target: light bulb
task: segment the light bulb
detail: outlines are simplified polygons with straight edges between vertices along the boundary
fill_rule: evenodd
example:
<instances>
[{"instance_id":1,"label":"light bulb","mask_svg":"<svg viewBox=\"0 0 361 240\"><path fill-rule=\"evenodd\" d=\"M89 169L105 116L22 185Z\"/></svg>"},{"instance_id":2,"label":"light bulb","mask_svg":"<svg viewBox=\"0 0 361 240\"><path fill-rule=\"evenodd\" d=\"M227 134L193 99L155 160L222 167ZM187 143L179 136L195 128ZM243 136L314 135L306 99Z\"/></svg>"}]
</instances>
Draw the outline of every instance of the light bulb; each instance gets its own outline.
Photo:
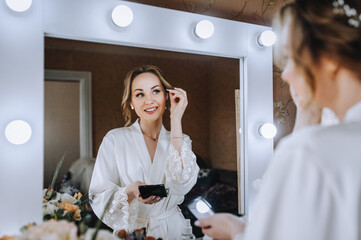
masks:
<instances>
[{"instance_id":1,"label":"light bulb","mask_svg":"<svg viewBox=\"0 0 361 240\"><path fill-rule=\"evenodd\" d=\"M269 30L265 30L267 31L262 32L258 38L258 42L260 46L263 46L268 47L273 45L276 41L276 35L273 31Z\"/></svg>"},{"instance_id":2,"label":"light bulb","mask_svg":"<svg viewBox=\"0 0 361 240\"><path fill-rule=\"evenodd\" d=\"M203 214L204 213L208 212L210 209L210 208L206 203L201 200L199 200L198 202L197 200L196 207L196 208L198 212Z\"/></svg>"},{"instance_id":3,"label":"light bulb","mask_svg":"<svg viewBox=\"0 0 361 240\"><path fill-rule=\"evenodd\" d=\"M27 10L31 7L32 1L33 0L6 0L6 5L7 3L8 7L14 11L19 12L23 12Z\"/></svg>"},{"instance_id":4,"label":"light bulb","mask_svg":"<svg viewBox=\"0 0 361 240\"><path fill-rule=\"evenodd\" d=\"M26 122L22 120L14 120L7 125L5 131L5 135L8 141L11 143L18 145L26 143L31 137L32 133L32 130L30 125Z\"/></svg>"},{"instance_id":5,"label":"light bulb","mask_svg":"<svg viewBox=\"0 0 361 240\"><path fill-rule=\"evenodd\" d=\"M132 23L133 19L133 13L131 9L128 6L124 5L119 5L113 9L112 14L112 19L115 24L120 27L126 27L130 25Z\"/></svg>"},{"instance_id":6,"label":"light bulb","mask_svg":"<svg viewBox=\"0 0 361 240\"><path fill-rule=\"evenodd\" d=\"M267 139L271 139L274 138L277 132L277 130L273 123L264 123L259 127L259 131L258 129L260 135Z\"/></svg>"},{"instance_id":7,"label":"light bulb","mask_svg":"<svg viewBox=\"0 0 361 240\"><path fill-rule=\"evenodd\" d=\"M207 39L211 37L213 35L214 31L214 26L212 22L208 20L203 20L199 22L198 22L196 26L194 31L196 36L202 39Z\"/></svg>"}]
</instances>

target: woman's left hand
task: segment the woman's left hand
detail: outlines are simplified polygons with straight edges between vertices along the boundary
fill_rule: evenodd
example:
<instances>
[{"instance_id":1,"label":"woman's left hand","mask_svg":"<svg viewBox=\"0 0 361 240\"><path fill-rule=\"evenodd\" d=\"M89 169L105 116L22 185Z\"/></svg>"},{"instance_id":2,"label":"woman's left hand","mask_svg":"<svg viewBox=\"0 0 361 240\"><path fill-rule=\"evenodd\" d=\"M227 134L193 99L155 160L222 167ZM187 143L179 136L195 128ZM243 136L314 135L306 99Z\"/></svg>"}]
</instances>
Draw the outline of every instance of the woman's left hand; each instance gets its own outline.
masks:
<instances>
[{"instance_id":1,"label":"woman's left hand","mask_svg":"<svg viewBox=\"0 0 361 240\"><path fill-rule=\"evenodd\" d=\"M169 94L171 105L170 111L171 117L171 119L176 119L181 120L185 110L188 104L187 93L183 89L179 88L175 88L173 89L169 89Z\"/></svg>"}]
</instances>

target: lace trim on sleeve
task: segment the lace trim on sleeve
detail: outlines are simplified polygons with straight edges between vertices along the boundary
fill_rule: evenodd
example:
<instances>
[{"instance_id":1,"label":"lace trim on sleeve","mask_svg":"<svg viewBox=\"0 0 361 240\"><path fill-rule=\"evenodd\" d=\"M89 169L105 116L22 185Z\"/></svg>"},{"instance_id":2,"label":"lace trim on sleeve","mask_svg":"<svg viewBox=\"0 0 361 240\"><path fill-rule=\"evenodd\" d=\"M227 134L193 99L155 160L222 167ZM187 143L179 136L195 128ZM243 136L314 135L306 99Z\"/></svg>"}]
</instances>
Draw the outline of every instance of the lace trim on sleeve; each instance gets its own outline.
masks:
<instances>
[{"instance_id":1,"label":"lace trim on sleeve","mask_svg":"<svg viewBox=\"0 0 361 240\"><path fill-rule=\"evenodd\" d=\"M196 156L192 151L191 140L188 136L184 135L183 143L181 151L181 156L171 143L170 145L170 152L168 158L166 169L166 174L167 182L174 184L183 184L193 177L197 172ZM182 161L183 163L183 170L182 167Z\"/></svg>"},{"instance_id":2,"label":"lace trim on sleeve","mask_svg":"<svg viewBox=\"0 0 361 240\"><path fill-rule=\"evenodd\" d=\"M125 191L125 187L122 187L115 193L112 201L107 211L104 216L103 222L115 230L119 230L124 229L128 231L133 230L137 213L138 205L138 201L133 200L129 206L127 193Z\"/></svg>"}]
</instances>

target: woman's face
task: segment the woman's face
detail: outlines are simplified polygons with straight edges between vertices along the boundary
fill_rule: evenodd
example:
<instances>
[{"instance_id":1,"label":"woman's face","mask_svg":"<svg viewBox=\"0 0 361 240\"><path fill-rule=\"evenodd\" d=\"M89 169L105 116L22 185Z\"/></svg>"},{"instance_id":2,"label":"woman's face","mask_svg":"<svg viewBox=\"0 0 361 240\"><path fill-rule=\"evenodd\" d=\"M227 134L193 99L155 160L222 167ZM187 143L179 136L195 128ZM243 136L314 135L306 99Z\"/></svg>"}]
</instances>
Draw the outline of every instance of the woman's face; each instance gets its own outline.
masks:
<instances>
[{"instance_id":1,"label":"woman's face","mask_svg":"<svg viewBox=\"0 0 361 240\"><path fill-rule=\"evenodd\" d=\"M162 117L165 110L166 104L167 96L158 77L152 73L146 72L148 73L143 73L134 78L132 83L131 90L131 102L138 117L147 121L153 121L157 120Z\"/></svg>"},{"instance_id":2,"label":"woman's face","mask_svg":"<svg viewBox=\"0 0 361 240\"><path fill-rule=\"evenodd\" d=\"M289 84L290 88L290 92L293 99L293 100L297 106L301 108L305 108L309 105L312 100L312 91L310 87L307 83L303 75L299 69L297 69L296 65L292 58L290 57L286 57L286 64L282 74L282 79Z\"/></svg>"}]
</instances>

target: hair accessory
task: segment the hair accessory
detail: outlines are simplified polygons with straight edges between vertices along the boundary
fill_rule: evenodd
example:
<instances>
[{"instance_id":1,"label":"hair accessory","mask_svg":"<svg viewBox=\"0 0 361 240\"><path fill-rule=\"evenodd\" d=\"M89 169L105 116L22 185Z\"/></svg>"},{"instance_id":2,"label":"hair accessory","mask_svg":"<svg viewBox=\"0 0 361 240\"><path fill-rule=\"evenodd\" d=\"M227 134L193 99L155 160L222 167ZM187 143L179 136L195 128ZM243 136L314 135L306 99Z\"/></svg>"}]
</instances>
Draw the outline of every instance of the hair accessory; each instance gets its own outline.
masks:
<instances>
[{"instance_id":1,"label":"hair accessory","mask_svg":"<svg viewBox=\"0 0 361 240\"><path fill-rule=\"evenodd\" d=\"M333 10L334 14L346 15L349 19L348 20L348 24L356 28L360 27L361 23L361 14L358 14L355 8L349 8L351 7L347 4L345 4L344 0L336 0L332 3L334 8Z\"/></svg>"},{"instance_id":2,"label":"hair accessory","mask_svg":"<svg viewBox=\"0 0 361 240\"><path fill-rule=\"evenodd\" d=\"M130 105L132 110L134 110L134 106L132 105Z\"/></svg>"}]
</instances>

